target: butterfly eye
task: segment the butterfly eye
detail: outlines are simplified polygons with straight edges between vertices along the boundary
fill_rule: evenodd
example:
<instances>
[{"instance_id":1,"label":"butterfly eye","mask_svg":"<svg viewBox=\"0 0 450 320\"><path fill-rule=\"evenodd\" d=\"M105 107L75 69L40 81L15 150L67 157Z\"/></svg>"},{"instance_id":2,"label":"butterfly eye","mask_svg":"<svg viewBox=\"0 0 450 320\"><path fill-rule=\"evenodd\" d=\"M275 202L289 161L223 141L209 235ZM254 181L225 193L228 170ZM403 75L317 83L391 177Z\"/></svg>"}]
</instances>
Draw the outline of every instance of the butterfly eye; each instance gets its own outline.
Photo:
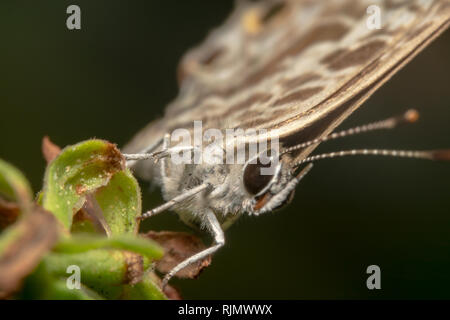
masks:
<instances>
[{"instance_id":1,"label":"butterfly eye","mask_svg":"<svg viewBox=\"0 0 450 320\"><path fill-rule=\"evenodd\" d=\"M271 166L271 162L264 164L258 159L257 163L249 163L245 166L243 174L243 182L244 186L248 193L252 195L259 195L263 191L270 186L271 181L273 180L274 174L268 173L261 169L265 168L269 168Z\"/></svg>"}]
</instances>

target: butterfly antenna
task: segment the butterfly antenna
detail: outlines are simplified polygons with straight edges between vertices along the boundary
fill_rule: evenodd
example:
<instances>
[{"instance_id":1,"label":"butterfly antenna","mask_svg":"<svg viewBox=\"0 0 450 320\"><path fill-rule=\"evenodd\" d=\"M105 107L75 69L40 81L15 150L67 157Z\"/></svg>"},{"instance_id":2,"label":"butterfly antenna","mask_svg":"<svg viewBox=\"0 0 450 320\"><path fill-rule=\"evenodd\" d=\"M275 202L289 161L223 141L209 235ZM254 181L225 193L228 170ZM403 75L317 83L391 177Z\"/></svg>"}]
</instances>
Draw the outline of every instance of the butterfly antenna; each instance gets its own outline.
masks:
<instances>
[{"instance_id":1,"label":"butterfly antenna","mask_svg":"<svg viewBox=\"0 0 450 320\"><path fill-rule=\"evenodd\" d=\"M136 219L141 220L148 218L164 211L185 200L189 198L210 187L211 185L208 183L204 183L187 191L180 195L173 198L160 206L153 209L144 213L139 217Z\"/></svg>"},{"instance_id":2,"label":"butterfly antenna","mask_svg":"<svg viewBox=\"0 0 450 320\"><path fill-rule=\"evenodd\" d=\"M377 149L354 149L352 150L346 150L335 152L325 153L312 156L306 158L302 160L296 162L291 166L294 168L305 163L313 162L319 160L339 157L359 155L372 155L383 156L398 157L411 158L431 160L446 161L450 161L450 149L438 150L416 151L395 150Z\"/></svg>"},{"instance_id":3,"label":"butterfly antenna","mask_svg":"<svg viewBox=\"0 0 450 320\"><path fill-rule=\"evenodd\" d=\"M308 141L285 149L281 151L281 155L287 153L307 147L311 145L320 143L326 141L358 134L371 131L385 129L392 129L397 126L401 124L408 123L412 123L417 121L419 117L418 111L414 109L409 109L402 115L393 117L383 120L359 126L331 134L327 136Z\"/></svg>"}]
</instances>

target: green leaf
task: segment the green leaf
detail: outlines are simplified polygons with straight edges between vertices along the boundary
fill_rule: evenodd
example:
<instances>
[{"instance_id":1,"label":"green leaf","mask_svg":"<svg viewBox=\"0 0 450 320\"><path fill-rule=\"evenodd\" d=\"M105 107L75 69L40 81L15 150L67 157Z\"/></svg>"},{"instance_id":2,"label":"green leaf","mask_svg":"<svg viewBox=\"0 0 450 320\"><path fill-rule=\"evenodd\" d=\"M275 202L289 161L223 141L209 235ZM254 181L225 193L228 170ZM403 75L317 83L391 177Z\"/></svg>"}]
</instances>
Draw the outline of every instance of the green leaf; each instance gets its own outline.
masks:
<instances>
[{"instance_id":1,"label":"green leaf","mask_svg":"<svg viewBox=\"0 0 450 320\"><path fill-rule=\"evenodd\" d=\"M22 290L14 297L17 299L25 299L40 300L44 299L59 300L102 300L104 298L89 288L81 284L80 289L69 289L66 283L67 279L60 277L61 278L56 277L50 273L44 261L38 266L30 276L26 278ZM68 274L64 275L68 277Z\"/></svg>"},{"instance_id":2,"label":"green leaf","mask_svg":"<svg viewBox=\"0 0 450 320\"><path fill-rule=\"evenodd\" d=\"M135 235L125 234L107 238L103 236L92 234L80 234L62 239L53 249L53 252L45 258L46 265L50 273L56 276L67 276L66 271L68 266L77 265L81 271L81 282L104 297L112 299L125 298L125 294L145 297L164 298L157 285L147 278L142 284L140 280L152 260L161 258L163 254L162 248L155 242Z\"/></svg>"},{"instance_id":3,"label":"green leaf","mask_svg":"<svg viewBox=\"0 0 450 320\"><path fill-rule=\"evenodd\" d=\"M133 286L129 285L126 285L122 294L122 299L137 300L166 300L167 298L160 288L151 277L151 273L146 273L141 281Z\"/></svg>"},{"instance_id":4,"label":"green leaf","mask_svg":"<svg viewBox=\"0 0 450 320\"><path fill-rule=\"evenodd\" d=\"M137 283L142 276L144 271L144 264L138 255L125 251L116 250L97 249L99 250L91 250L81 253L51 253L45 257L45 262L48 269L52 275L62 277L67 276L66 270L68 266L75 265L79 267L81 272L80 277L81 283L109 299L116 299L121 296L125 285Z\"/></svg>"},{"instance_id":5,"label":"green leaf","mask_svg":"<svg viewBox=\"0 0 450 320\"><path fill-rule=\"evenodd\" d=\"M44 182L44 188L42 201L44 208L52 212L62 223L69 231L72 224L73 215L81 208L86 200L85 195L93 192L99 188L107 185L113 175L125 168L125 162L119 150L112 144L106 141L100 140L90 140L72 146L66 147L56 159L50 163L46 170Z\"/></svg>"},{"instance_id":6,"label":"green leaf","mask_svg":"<svg viewBox=\"0 0 450 320\"><path fill-rule=\"evenodd\" d=\"M141 191L138 183L129 170L125 170L117 173L113 176L107 186L101 188L96 192L95 197L101 207L105 219L110 228L112 235L117 235L127 233L137 234L139 224L136 219L140 215L142 210L141 199Z\"/></svg>"},{"instance_id":7,"label":"green leaf","mask_svg":"<svg viewBox=\"0 0 450 320\"><path fill-rule=\"evenodd\" d=\"M29 209L33 197L32 195L32 191L27 179L25 177L18 169L6 162L0 159L0 197L2 197L6 200L16 202L18 203L23 211L25 211Z\"/></svg>"},{"instance_id":8,"label":"green leaf","mask_svg":"<svg viewBox=\"0 0 450 320\"><path fill-rule=\"evenodd\" d=\"M69 289L66 283L66 279L52 279L47 285L45 296L43 298L50 300L100 300L103 298L92 290L82 285L80 289Z\"/></svg>"},{"instance_id":9,"label":"green leaf","mask_svg":"<svg viewBox=\"0 0 450 320\"><path fill-rule=\"evenodd\" d=\"M104 288L110 286L117 286L123 284L126 278L127 266L125 257L123 251L113 250L91 250L86 252L70 254L64 253L51 253L45 257L45 262L49 272L57 276L67 276L66 270L68 266L75 265L79 267L81 271L81 282L95 290Z\"/></svg>"},{"instance_id":10,"label":"green leaf","mask_svg":"<svg viewBox=\"0 0 450 320\"><path fill-rule=\"evenodd\" d=\"M108 238L91 234L80 234L67 238L61 239L57 245L53 248L53 252L70 253L80 253L96 249L102 249L106 248L126 250L140 254L150 259L160 259L163 255L163 249L155 242L151 240L133 235L127 235L127 234L115 236Z\"/></svg>"}]
</instances>

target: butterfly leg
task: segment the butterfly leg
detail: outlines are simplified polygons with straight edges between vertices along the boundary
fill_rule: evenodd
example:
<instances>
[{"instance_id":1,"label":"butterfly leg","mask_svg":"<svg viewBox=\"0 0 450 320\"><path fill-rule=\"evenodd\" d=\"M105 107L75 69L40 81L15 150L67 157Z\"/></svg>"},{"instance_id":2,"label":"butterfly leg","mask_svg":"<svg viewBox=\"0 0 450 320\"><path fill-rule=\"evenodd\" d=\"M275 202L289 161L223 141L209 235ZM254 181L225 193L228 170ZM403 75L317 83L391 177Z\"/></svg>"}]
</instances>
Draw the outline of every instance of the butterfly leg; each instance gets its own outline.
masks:
<instances>
[{"instance_id":1,"label":"butterfly leg","mask_svg":"<svg viewBox=\"0 0 450 320\"><path fill-rule=\"evenodd\" d=\"M208 209L203 222L204 222L207 229L211 234L214 238L214 244L210 247L188 258L177 265L171 270L166 274L162 282L162 289L166 286L168 282L177 272L190 265L207 257L215 252L225 244L225 240L223 231L213 211Z\"/></svg>"}]
</instances>

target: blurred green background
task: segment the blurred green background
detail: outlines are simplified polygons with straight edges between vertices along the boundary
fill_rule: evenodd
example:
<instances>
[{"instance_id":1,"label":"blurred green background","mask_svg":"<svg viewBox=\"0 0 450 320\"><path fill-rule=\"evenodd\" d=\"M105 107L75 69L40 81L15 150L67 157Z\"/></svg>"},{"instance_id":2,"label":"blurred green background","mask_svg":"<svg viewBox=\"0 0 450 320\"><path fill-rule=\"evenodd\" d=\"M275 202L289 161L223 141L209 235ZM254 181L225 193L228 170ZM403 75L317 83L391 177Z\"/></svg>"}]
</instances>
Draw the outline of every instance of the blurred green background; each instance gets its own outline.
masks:
<instances>
[{"instance_id":1,"label":"blurred green background","mask_svg":"<svg viewBox=\"0 0 450 320\"><path fill-rule=\"evenodd\" d=\"M179 288L184 298L258 298L317 299L370 298L381 299L404 298L450 298L450 164L404 159L357 157L319 162L298 188L294 202L282 211L258 217L244 217L226 233L227 244L214 258L211 266L196 280L174 280L172 284ZM176 95L175 67L183 52L203 39L209 29L221 23L233 7L230 1L189 0L185 1L60 1L17 1L1 0L0 5L0 157L13 163L26 173L36 191L40 189L45 166L40 150L42 136L47 135L58 145L63 146L93 137L104 138L122 145L147 122L162 115L164 106ZM411 107L419 108L422 117L419 123L389 132L379 132L329 143L317 149L323 151L360 147L412 148L423 149L450 147L450 33L447 32L393 78L343 124L344 128L398 114ZM166 213L147 221L145 227L157 230L187 230L173 213ZM65 25L66 9L69 4L78 4L82 11L82 31L68 31ZM366 267L373 264L381 267L381 290L369 291L366 287ZM160 204L162 200L158 190L152 191L143 183L145 209Z\"/></svg>"}]
</instances>

